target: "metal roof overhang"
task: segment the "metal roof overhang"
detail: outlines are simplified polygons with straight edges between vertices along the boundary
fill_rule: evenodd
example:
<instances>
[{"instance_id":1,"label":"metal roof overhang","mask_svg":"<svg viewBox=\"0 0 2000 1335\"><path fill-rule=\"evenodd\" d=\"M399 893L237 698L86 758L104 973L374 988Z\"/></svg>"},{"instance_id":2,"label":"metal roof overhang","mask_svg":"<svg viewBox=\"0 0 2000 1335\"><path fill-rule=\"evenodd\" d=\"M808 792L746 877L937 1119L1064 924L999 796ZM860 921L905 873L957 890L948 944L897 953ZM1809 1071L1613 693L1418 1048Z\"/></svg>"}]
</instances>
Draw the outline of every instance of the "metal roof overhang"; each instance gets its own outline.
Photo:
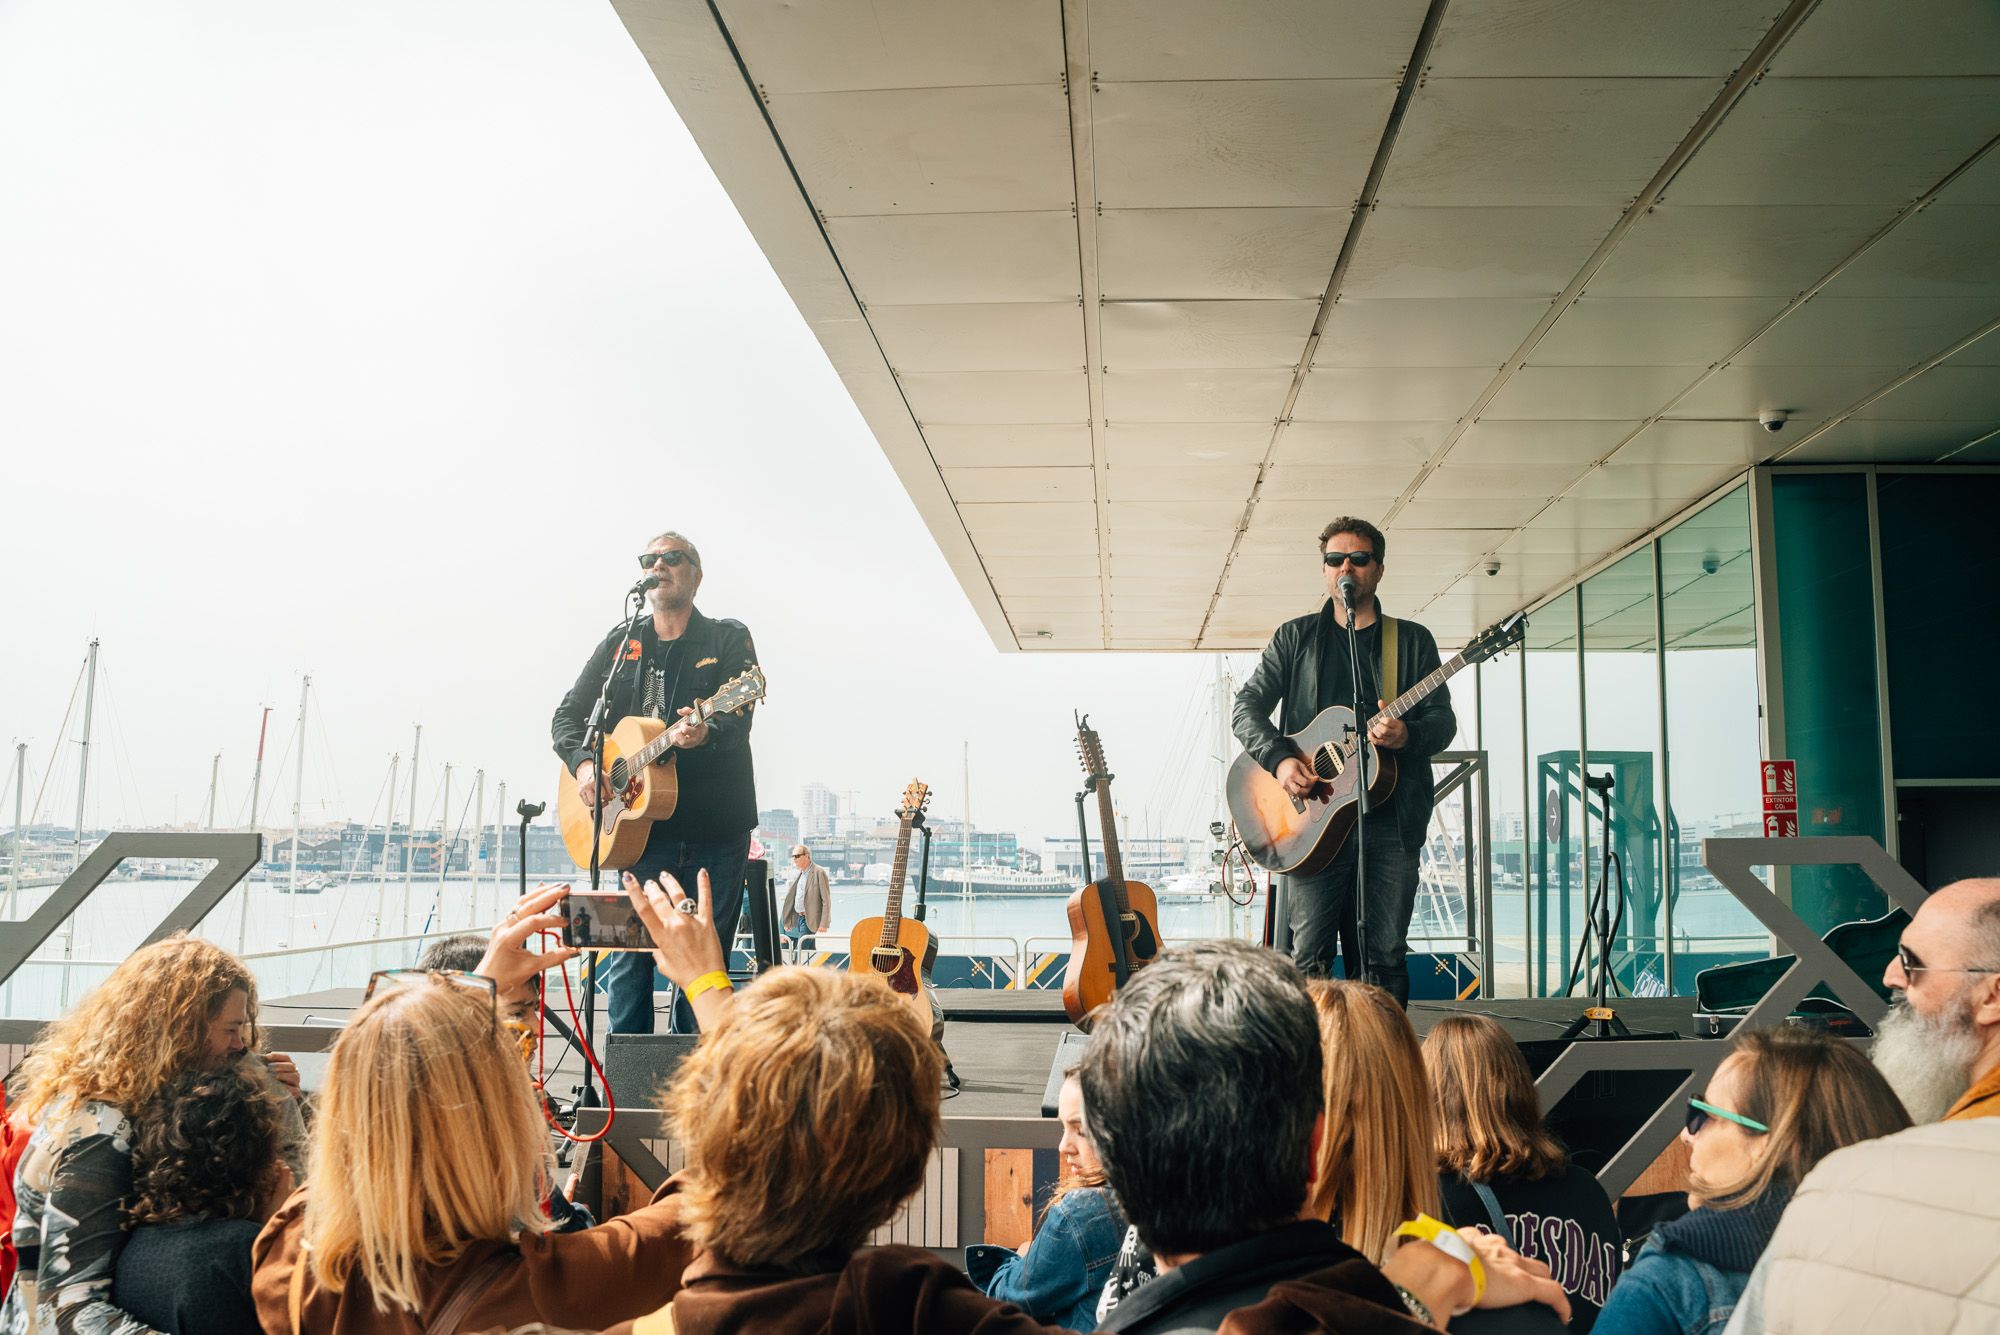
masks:
<instances>
[{"instance_id":1,"label":"metal roof overhang","mask_svg":"<svg viewBox=\"0 0 2000 1335\"><path fill-rule=\"evenodd\" d=\"M630 32L837 370L996 644L1005 649L1247 650L1322 596L1310 542L1332 514L1359 513L1388 531L1387 599L1452 641L1554 589L1757 463L2000 461L2000 88L2000 6L1980 0L1685 0L1647 5L1505 0L613 0ZM1779 434L1757 425L1767 408L1790 414Z\"/></svg>"}]
</instances>

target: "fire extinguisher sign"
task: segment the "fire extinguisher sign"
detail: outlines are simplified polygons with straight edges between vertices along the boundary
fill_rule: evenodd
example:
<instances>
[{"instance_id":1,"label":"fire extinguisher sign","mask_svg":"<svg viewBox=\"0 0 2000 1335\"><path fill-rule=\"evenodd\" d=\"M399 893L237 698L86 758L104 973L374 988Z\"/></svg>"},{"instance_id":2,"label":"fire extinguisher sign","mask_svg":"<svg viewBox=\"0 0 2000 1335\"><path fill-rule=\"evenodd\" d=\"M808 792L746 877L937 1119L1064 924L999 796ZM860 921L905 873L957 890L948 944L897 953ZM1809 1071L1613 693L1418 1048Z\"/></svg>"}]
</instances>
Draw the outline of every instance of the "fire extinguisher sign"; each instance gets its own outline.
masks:
<instances>
[{"instance_id":1,"label":"fire extinguisher sign","mask_svg":"<svg viewBox=\"0 0 2000 1335\"><path fill-rule=\"evenodd\" d=\"M1762 797L1764 832L1766 837L1799 837L1796 762L1789 759L1771 759L1760 762L1760 785Z\"/></svg>"}]
</instances>

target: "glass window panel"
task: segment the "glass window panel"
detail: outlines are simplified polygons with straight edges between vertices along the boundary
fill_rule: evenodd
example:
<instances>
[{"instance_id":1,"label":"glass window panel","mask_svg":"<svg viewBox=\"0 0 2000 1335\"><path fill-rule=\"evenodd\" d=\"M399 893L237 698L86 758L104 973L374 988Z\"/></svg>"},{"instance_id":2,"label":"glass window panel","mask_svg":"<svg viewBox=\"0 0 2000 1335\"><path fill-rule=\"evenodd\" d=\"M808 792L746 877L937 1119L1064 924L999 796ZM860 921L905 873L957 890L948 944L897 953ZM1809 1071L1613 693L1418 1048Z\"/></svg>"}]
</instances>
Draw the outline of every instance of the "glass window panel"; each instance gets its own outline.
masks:
<instances>
[{"instance_id":1,"label":"glass window panel","mask_svg":"<svg viewBox=\"0 0 2000 1335\"><path fill-rule=\"evenodd\" d=\"M1526 917L1529 906L1526 884L1525 752L1521 700L1523 658L1517 651L1479 666L1481 744L1487 753L1491 821L1494 933L1494 994L1501 996L1528 996L1530 988L1527 964L1532 933Z\"/></svg>"},{"instance_id":2,"label":"glass window panel","mask_svg":"<svg viewBox=\"0 0 2000 1335\"><path fill-rule=\"evenodd\" d=\"M1588 833L1584 830L1580 794L1581 729L1577 627L1577 590L1573 588L1531 616L1523 655L1527 684L1527 748L1530 764L1528 811L1529 890L1535 922L1532 991L1536 996L1560 992L1582 920Z\"/></svg>"},{"instance_id":3,"label":"glass window panel","mask_svg":"<svg viewBox=\"0 0 2000 1335\"><path fill-rule=\"evenodd\" d=\"M1589 773L1614 780L1610 793L1589 795L1591 847L1590 886L1602 889L1615 936L1611 961L1625 990L1646 996L1665 994L1664 897L1661 884L1660 735L1656 608L1653 549L1650 544L1587 580L1581 587L1584 622L1585 726ZM1604 834L1607 804L1611 831L1609 849L1617 865L1606 870ZM1591 934L1598 910L1593 903L1580 930Z\"/></svg>"},{"instance_id":4,"label":"glass window panel","mask_svg":"<svg viewBox=\"0 0 2000 1335\"><path fill-rule=\"evenodd\" d=\"M1669 769L1667 775L1668 904L1674 949L1673 984L1678 993L1692 992L1695 972L1710 964L1769 955L1769 937L1755 918L1707 872L1700 858L1700 841L1707 837L1762 835L1759 771L1761 748L1754 589L1748 488L1738 488L1662 536L1659 541L1664 615Z\"/></svg>"}]
</instances>

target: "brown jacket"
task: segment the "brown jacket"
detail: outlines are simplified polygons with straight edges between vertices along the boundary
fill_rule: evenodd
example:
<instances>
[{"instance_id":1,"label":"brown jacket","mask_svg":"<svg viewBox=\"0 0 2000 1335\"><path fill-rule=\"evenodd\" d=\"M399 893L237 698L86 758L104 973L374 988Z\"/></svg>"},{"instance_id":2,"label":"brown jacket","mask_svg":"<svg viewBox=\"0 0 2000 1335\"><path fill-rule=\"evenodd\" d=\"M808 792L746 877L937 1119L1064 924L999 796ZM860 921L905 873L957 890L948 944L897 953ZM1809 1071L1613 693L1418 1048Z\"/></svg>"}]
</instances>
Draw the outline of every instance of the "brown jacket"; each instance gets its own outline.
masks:
<instances>
[{"instance_id":1,"label":"brown jacket","mask_svg":"<svg viewBox=\"0 0 2000 1335\"><path fill-rule=\"evenodd\" d=\"M800 1276L738 1269L707 1253L687 1267L686 1286L671 1302L673 1335L887 1335L906 1331L914 1335L1066 1335L1062 1328L1042 1325L1015 1307L983 1296L960 1270L929 1251L902 1245L860 1249L840 1271ZM663 1315L656 1313L612 1328L606 1335L656 1335L669 1329Z\"/></svg>"},{"instance_id":2,"label":"brown jacket","mask_svg":"<svg viewBox=\"0 0 2000 1335\"><path fill-rule=\"evenodd\" d=\"M1996 1066L1970 1088L1950 1109L1943 1120L1952 1121L1976 1118L2000 1116L2000 1066Z\"/></svg>"},{"instance_id":3,"label":"brown jacket","mask_svg":"<svg viewBox=\"0 0 2000 1335\"><path fill-rule=\"evenodd\" d=\"M426 1280L422 1313L378 1310L371 1290L357 1277L338 1294L319 1288L308 1269L303 1282L302 1335L421 1335L425 1323L450 1302L459 1281L498 1251L512 1252L517 1258L472 1306L459 1326L464 1333L507 1330L533 1322L593 1330L656 1309L672 1297L691 1255L678 1233L678 1182L670 1179L646 1206L590 1229L570 1234L525 1234L514 1244L475 1243L451 1265L437 1268ZM253 1244L252 1294L263 1329L276 1335L292 1335L289 1309L290 1287L298 1260L307 1188L296 1193L269 1222Z\"/></svg>"}]
</instances>

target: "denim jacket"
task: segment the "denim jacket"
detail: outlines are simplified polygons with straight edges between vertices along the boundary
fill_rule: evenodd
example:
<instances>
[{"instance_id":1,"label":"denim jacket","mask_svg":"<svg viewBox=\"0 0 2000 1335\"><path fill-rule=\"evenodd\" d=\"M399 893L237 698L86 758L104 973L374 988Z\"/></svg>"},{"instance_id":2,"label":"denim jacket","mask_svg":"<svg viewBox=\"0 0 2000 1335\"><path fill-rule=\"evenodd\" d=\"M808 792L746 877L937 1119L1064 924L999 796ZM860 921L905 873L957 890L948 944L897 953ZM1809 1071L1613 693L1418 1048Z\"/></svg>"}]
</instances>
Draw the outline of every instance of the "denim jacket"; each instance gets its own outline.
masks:
<instances>
[{"instance_id":1,"label":"denim jacket","mask_svg":"<svg viewBox=\"0 0 2000 1335\"><path fill-rule=\"evenodd\" d=\"M1124 1239L1126 1227L1105 1189L1089 1188L1071 1191L1049 1208L1025 1256L1009 1253L987 1274L973 1252L996 1252L1001 1249L976 1248L968 1250L968 1271L976 1284L991 1298L1012 1303L1039 1320L1082 1331L1096 1330L1098 1298Z\"/></svg>"},{"instance_id":2,"label":"denim jacket","mask_svg":"<svg viewBox=\"0 0 2000 1335\"><path fill-rule=\"evenodd\" d=\"M1721 1335L1792 1193L1788 1186L1777 1186L1749 1206L1725 1211L1704 1207L1661 1227L1644 1246L1612 1290L1593 1329L1593 1335Z\"/></svg>"}]
</instances>

